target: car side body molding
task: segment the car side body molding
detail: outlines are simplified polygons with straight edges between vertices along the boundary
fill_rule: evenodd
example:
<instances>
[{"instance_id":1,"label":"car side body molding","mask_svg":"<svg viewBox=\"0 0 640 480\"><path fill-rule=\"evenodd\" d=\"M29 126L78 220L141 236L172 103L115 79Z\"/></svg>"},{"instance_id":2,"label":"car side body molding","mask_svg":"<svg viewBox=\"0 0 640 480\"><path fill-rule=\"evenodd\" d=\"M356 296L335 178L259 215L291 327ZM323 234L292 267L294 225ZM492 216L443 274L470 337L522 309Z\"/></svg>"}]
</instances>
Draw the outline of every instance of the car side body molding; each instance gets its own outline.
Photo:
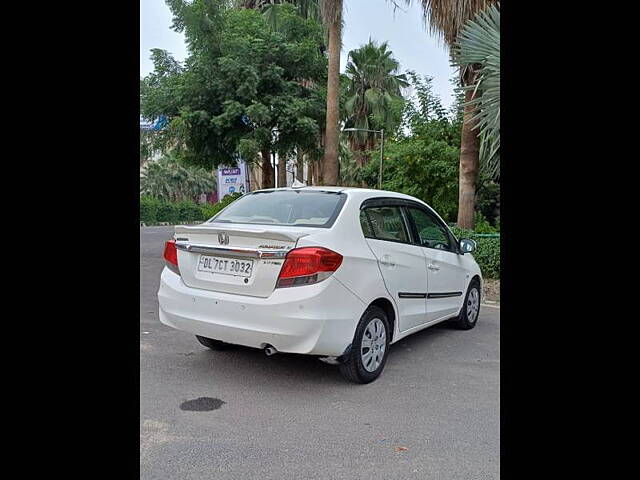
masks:
<instances>
[{"instance_id":1,"label":"car side body molding","mask_svg":"<svg viewBox=\"0 0 640 480\"><path fill-rule=\"evenodd\" d=\"M427 297L427 293L422 293L402 292L398 292L399 299L400 298L409 298L413 299L418 298L425 298Z\"/></svg>"},{"instance_id":2,"label":"car side body molding","mask_svg":"<svg viewBox=\"0 0 640 480\"><path fill-rule=\"evenodd\" d=\"M427 298L444 298L461 296L463 292L460 291L456 292L449 292L429 293L427 294Z\"/></svg>"}]
</instances>

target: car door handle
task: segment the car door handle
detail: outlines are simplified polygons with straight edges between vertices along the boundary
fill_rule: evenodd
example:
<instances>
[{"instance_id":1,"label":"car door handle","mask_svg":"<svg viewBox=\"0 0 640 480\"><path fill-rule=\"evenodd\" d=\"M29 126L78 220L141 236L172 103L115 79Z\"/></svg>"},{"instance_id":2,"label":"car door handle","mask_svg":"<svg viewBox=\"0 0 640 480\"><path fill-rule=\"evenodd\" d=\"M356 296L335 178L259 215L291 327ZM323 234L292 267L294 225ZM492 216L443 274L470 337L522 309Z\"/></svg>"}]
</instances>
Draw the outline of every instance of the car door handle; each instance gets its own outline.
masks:
<instances>
[{"instance_id":1,"label":"car door handle","mask_svg":"<svg viewBox=\"0 0 640 480\"><path fill-rule=\"evenodd\" d=\"M383 255L380 260L380 264L381 264L386 267L392 268L396 265L395 264L391 256L387 255Z\"/></svg>"},{"instance_id":2,"label":"car door handle","mask_svg":"<svg viewBox=\"0 0 640 480\"><path fill-rule=\"evenodd\" d=\"M429 269L433 271L438 271L440 268L432 264L430 264L426 267Z\"/></svg>"}]
</instances>

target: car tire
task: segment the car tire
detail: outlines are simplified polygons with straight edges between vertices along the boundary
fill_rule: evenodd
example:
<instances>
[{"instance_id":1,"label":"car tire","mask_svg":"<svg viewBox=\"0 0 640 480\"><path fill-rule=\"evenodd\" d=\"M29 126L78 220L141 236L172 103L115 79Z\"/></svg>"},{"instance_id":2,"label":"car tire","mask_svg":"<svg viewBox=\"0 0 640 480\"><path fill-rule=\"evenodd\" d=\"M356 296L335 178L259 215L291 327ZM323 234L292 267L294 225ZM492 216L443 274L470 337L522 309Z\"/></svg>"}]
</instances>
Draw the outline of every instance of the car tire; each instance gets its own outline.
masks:
<instances>
[{"instance_id":1,"label":"car tire","mask_svg":"<svg viewBox=\"0 0 640 480\"><path fill-rule=\"evenodd\" d=\"M475 327L479 316L480 308L480 301L481 297L480 290L480 284L477 279L473 279L470 283L459 316L451 322L451 323L454 328L462 330L469 330Z\"/></svg>"},{"instance_id":2,"label":"car tire","mask_svg":"<svg viewBox=\"0 0 640 480\"><path fill-rule=\"evenodd\" d=\"M389 322L386 314L380 307L370 306L363 314L357 326L351 347L344 360L339 367L343 376L351 382L364 384L372 382L379 377L386 363L389 349L389 344L392 333L389 327ZM366 343L363 348L363 342L370 343L368 350Z\"/></svg>"},{"instance_id":3,"label":"car tire","mask_svg":"<svg viewBox=\"0 0 640 480\"><path fill-rule=\"evenodd\" d=\"M197 335L196 334L196 338L200 344L213 350L219 351L222 350L228 350L232 345L221 341Z\"/></svg>"}]
</instances>

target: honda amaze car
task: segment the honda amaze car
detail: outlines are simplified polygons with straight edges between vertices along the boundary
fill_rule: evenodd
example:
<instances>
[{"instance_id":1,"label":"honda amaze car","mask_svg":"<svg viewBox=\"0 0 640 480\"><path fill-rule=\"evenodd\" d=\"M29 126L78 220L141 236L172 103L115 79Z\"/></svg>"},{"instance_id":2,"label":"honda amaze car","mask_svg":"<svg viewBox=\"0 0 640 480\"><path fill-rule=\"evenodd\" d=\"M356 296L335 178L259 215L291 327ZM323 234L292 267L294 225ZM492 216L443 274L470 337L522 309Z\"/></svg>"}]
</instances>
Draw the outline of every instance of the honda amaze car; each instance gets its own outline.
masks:
<instances>
[{"instance_id":1,"label":"honda amaze car","mask_svg":"<svg viewBox=\"0 0 640 480\"><path fill-rule=\"evenodd\" d=\"M166 267L162 272L159 293L159 319L166 325L194 334L201 344L217 351L233 344L263 349L267 355L283 352L314 355L329 363L337 364L345 377L353 382L366 383L375 380L383 370L392 342L445 320L464 330L473 328L478 320L482 287L481 272L471 253L476 247L472 240L457 240L441 217L425 203L407 195L387 191L336 187L301 187L263 190L244 195L204 223L196 226L175 226L175 237L166 243L164 253Z\"/></svg>"}]
</instances>

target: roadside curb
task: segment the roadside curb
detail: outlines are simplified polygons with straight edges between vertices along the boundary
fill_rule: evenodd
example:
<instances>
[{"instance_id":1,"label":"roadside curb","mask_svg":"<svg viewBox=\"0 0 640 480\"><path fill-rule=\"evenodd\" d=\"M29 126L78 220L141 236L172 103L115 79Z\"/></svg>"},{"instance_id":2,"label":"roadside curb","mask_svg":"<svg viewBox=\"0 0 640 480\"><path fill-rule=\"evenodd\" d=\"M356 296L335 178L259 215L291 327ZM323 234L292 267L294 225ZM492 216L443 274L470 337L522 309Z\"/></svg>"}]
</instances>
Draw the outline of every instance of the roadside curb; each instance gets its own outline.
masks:
<instances>
[{"instance_id":1,"label":"roadside curb","mask_svg":"<svg viewBox=\"0 0 640 480\"><path fill-rule=\"evenodd\" d=\"M482 303L481 306L490 307L498 309L500 309L500 303L496 302L490 302L492 303L486 302L488 303Z\"/></svg>"}]
</instances>

